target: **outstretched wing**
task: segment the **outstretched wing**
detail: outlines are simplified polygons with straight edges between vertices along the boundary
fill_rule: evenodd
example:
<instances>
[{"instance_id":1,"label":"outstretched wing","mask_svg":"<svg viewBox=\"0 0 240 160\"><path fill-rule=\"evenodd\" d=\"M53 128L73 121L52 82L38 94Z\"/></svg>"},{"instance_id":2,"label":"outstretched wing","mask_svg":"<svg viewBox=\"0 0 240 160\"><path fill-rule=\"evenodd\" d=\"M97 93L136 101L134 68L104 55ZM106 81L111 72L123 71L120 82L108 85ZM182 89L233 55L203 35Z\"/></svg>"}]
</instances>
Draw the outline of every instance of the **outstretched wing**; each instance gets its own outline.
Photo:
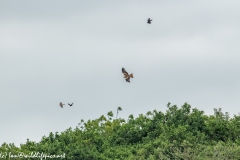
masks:
<instances>
[{"instance_id":1,"label":"outstretched wing","mask_svg":"<svg viewBox=\"0 0 240 160\"><path fill-rule=\"evenodd\" d=\"M125 80L130 83L130 77Z\"/></svg>"},{"instance_id":2,"label":"outstretched wing","mask_svg":"<svg viewBox=\"0 0 240 160\"><path fill-rule=\"evenodd\" d=\"M128 74L124 68L122 68L122 72L125 76L127 74L128 76Z\"/></svg>"}]
</instances>

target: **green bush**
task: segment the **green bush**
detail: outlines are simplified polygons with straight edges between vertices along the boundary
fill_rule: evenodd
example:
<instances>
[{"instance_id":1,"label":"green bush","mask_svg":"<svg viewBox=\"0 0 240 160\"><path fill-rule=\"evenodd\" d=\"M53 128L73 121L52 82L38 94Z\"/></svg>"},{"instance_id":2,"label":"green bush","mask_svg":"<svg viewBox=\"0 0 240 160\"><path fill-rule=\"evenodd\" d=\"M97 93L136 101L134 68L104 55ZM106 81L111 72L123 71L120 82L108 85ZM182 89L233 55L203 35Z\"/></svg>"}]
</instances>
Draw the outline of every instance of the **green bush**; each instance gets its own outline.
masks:
<instances>
[{"instance_id":1,"label":"green bush","mask_svg":"<svg viewBox=\"0 0 240 160\"><path fill-rule=\"evenodd\" d=\"M119 118L117 118L119 113L122 109L118 107L115 119L113 112L108 112L106 116L102 115L99 119L84 121L82 119L78 126L74 129L70 128L61 133L50 133L49 136L43 136L40 142L37 143L29 140L24 144L17 148L14 144L8 144L4 143L0 148L0 152L8 152L17 153L22 152L28 154L32 152L41 152L53 155L59 155L65 153L65 159L72 160L110 160L114 159L119 160L139 160L143 159L152 160L204 160L235 160L240 159L240 126L240 117L235 115L233 118L230 118L228 113L224 113L219 109L214 109L214 115L206 116L204 112L192 107L186 103L179 108L175 105L168 104L166 113L156 111L148 112L145 115L141 114L137 117L130 115L127 120Z\"/></svg>"}]
</instances>

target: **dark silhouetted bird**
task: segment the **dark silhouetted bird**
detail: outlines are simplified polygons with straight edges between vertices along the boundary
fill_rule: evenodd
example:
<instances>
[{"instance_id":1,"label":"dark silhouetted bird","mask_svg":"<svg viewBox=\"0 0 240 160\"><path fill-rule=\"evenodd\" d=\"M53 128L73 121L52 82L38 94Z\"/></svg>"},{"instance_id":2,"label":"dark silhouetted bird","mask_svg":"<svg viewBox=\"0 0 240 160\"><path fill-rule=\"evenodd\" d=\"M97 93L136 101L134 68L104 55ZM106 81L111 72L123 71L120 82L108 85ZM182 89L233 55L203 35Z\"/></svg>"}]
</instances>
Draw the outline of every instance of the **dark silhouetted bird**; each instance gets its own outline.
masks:
<instances>
[{"instance_id":1,"label":"dark silhouetted bird","mask_svg":"<svg viewBox=\"0 0 240 160\"><path fill-rule=\"evenodd\" d=\"M152 19L148 18L147 23L150 24L151 24Z\"/></svg>"},{"instance_id":2,"label":"dark silhouetted bird","mask_svg":"<svg viewBox=\"0 0 240 160\"><path fill-rule=\"evenodd\" d=\"M134 78L133 75L133 73L132 73L129 75L124 68L122 68L122 72L124 75L123 79L124 77L128 83L129 82L130 84L130 78Z\"/></svg>"},{"instance_id":3,"label":"dark silhouetted bird","mask_svg":"<svg viewBox=\"0 0 240 160\"><path fill-rule=\"evenodd\" d=\"M61 101L59 105L61 105L59 106L63 108L64 107L62 106L66 104L61 104L63 103Z\"/></svg>"},{"instance_id":4,"label":"dark silhouetted bird","mask_svg":"<svg viewBox=\"0 0 240 160\"><path fill-rule=\"evenodd\" d=\"M69 106L72 106L73 104L74 103L70 104L68 103Z\"/></svg>"}]
</instances>

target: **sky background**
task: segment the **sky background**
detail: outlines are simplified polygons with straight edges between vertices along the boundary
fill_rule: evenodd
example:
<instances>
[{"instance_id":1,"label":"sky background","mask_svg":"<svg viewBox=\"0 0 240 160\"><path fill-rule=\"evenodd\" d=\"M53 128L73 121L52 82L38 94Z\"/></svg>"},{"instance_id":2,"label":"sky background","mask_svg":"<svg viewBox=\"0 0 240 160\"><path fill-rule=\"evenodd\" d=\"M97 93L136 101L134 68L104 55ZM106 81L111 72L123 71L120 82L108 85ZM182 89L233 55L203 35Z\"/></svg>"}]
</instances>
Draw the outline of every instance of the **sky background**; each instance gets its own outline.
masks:
<instances>
[{"instance_id":1,"label":"sky background","mask_svg":"<svg viewBox=\"0 0 240 160\"><path fill-rule=\"evenodd\" d=\"M126 118L131 114L135 115L144 114L148 111L156 110L165 112L167 102L180 106L187 102L194 108L204 110L205 114L213 114L213 108L222 108L223 112L228 112L232 115L240 112L240 44L240 0L227 1L211 0L194 1L190 0L153 0L149 1L143 0L123 0L119 1L105 0L0 0L0 67L1 71L0 86L1 107L0 118L0 145L4 142L17 144L25 143L27 138L38 143L44 135L48 136L50 132L61 132L70 127L75 128L82 119L86 120L98 118L102 115L106 115L108 111L113 111L115 115L117 107L121 106L123 110L118 114L122 118ZM121 71L122 66L129 73L133 73L134 77L130 84L126 82ZM75 102L73 107L65 106L61 109L58 102L69 103ZM146 23L149 17L153 19L151 26Z\"/></svg>"}]
</instances>

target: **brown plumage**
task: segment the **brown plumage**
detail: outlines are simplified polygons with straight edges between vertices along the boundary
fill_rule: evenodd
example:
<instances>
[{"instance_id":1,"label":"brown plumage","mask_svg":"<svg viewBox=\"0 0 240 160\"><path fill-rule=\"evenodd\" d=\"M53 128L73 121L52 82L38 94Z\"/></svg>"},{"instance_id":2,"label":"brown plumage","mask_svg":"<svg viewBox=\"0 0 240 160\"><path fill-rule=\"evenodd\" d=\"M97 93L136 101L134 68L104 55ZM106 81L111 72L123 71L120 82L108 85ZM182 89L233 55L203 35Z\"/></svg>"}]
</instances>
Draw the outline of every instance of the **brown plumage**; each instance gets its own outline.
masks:
<instances>
[{"instance_id":1,"label":"brown plumage","mask_svg":"<svg viewBox=\"0 0 240 160\"><path fill-rule=\"evenodd\" d=\"M62 106L66 104L62 104L62 102L59 102L61 103L59 104L62 109L64 107Z\"/></svg>"},{"instance_id":2,"label":"brown plumage","mask_svg":"<svg viewBox=\"0 0 240 160\"><path fill-rule=\"evenodd\" d=\"M129 74L128 74L124 68L122 68L122 72L124 75L123 79L124 77L128 83L129 82L130 84L130 78L134 78L133 75L133 73Z\"/></svg>"}]
</instances>

